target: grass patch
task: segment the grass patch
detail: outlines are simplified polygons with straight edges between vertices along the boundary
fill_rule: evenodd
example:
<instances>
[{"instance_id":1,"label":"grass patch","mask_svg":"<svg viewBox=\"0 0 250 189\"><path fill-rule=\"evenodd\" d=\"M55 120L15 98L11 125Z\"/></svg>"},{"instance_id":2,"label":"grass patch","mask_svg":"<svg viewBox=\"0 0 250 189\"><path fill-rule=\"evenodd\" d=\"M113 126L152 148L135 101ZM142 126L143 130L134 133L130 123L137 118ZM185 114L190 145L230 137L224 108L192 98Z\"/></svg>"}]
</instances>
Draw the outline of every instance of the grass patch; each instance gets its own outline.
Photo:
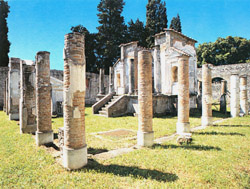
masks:
<instances>
[{"instance_id":1,"label":"grass patch","mask_svg":"<svg viewBox=\"0 0 250 189\"><path fill-rule=\"evenodd\" d=\"M86 188L198 188L249 188L250 184L250 116L225 120L219 124L193 133L194 142L190 145L179 146L174 140L159 145L155 145L151 148L146 148L140 149L113 159L98 161L90 159L88 165L81 170L69 172L62 168L52 156L43 147L36 147L34 137L28 134L20 135L17 122L9 121L7 116L2 112L0 112L0 186L4 188L69 188L73 187ZM120 128L137 131L137 118L133 117L110 118L100 117L91 114L90 108L86 108L86 130L88 149L90 153L95 154L120 147L129 146L135 144L136 140L127 139L108 141L97 138L91 134L94 133L118 129ZM162 118L154 118L155 139L167 135L171 135L175 130L177 119L176 117L166 117ZM57 118L53 120L53 128L56 133L58 128L63 126L63 118ZM200 125L200 120L199 116L190 117L190 123L192 127ZM219 114L216 119L220 118Z\"/></svg>"}]
</instances>

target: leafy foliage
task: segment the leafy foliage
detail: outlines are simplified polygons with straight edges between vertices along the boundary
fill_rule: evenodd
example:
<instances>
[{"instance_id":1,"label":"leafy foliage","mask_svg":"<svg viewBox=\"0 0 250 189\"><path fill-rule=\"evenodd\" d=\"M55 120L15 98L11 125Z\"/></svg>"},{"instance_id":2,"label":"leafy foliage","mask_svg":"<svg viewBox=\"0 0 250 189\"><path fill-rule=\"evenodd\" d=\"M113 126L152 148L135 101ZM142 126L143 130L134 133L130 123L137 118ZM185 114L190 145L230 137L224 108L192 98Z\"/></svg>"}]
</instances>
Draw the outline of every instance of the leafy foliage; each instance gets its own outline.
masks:
<instances>
[{"instance_id":1,"label":"leafy foliage","mask_svg":"<svg viewBox=\"0 0 250 189\"><path fill-rule=\"evenodd\" d=\"M143 47L146 47L146 32L143 22L141 22L138 18L135 23L132 19L130 20L132 21L128 22L128 33L129 41L139 41L139 45Z\"/></svg>"},{"instance_id":2,"label":"leafy foliage","mask_svg":"<svg viewBox=\"0 0 250 189\"><path fill-rule=\"evenodd\" d=\"M147 10L146 15L146 21L147 39L147 46L149 47L153 47L154 45L154 35L163 31L164 28L167 28L167 22L168 22L167 18L167 14L166 3L161 1L162 0L148 0L148 3L146 7Z\"/></svg>"},{"instance_id":3,"label":"leafy foliage","mask_svg":"<svg viewBox=\"0 0 250 189\"><path fill-rule=\"evenodd\" d=\"M81 26L83 25L78 25L76 26L71 28L72 33L73 32L77 32L81 33L85 35L85 48L86 66L86 71L88 72L92 72L97 73L98 71L98 67L96 55L96 35L95 33L91 33L86 29L88 28Z\"/></svg>"},{"instance_id":4,"label":"leafy foliage","mask_svg":"<svg viewBox=\"0 0 250 189\"><path fill-rule=\"evenodd\" d=\"M124 22L124 18L121 14L123 10L123 8L125 4L122 0L101 0L97 7L99 12L97 15L99 19L99 22L100 26L96 28L98 29L97 40L98 50L97 48L98 58L99 63L100 61L100 66L105 69L106 73L108 72L110 66L112 66L119 57L120 56L120 52L119 45L122 43L126 42L127 28L127 27Z\"/></svg>"},{"instance_id":5,"label":"leafy foliage","mask_svg":"<svg viewBox=\"0 0 250 189\"><path fill-rule=\"evenodd\" d=\"M2 0L0 0L0 67L3 67L8 66L9 59L8 55L10 47L10 43L8 39L8 31L7 20L6 20L8 16L9 10L8 2L6 2Z\"/></svg>"},{"instance_id":6,"label":"leafy foliage","mask_svg":"<svg viewBox=\"0 0 250 189\"><path fill-rule=\"evenodd\" d=\"M181 23L179 14L177 14L177 17L173 17L171 21L170 28L171 29L172 29L178 32L182 32Z\"/></svg>"},{"instance_id":7,"label":"leafy foliage","mask_svg":"<svg viewBox=\"0 0 250 189\"><path fill-rule=\"evenodd\" d=\"M239 63L250 62L250 40L240 37L235 37L229 36L225 38L218 38L213 44L212 42L200 44L197 49L198 65L199 66L200 66L204 63L210 63L214 65L223 65Z\"/></svg>"}]
</instances>

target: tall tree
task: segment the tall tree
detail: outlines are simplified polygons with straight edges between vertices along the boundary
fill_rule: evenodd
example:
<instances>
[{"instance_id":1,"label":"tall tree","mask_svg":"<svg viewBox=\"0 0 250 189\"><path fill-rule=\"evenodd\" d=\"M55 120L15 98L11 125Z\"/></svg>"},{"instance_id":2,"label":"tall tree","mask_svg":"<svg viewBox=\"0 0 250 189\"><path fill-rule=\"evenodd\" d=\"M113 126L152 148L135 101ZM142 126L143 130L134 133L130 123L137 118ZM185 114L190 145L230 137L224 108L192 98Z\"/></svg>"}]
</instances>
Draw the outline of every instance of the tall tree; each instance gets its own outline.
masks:
<instances>
[{"instance_id":1,"label":"tall tree","mask_svg":"<svg viewBox=\"0 0 250 189\"><path fill-rule=\"evenodd\" d=\"M86 27L83 27L82 25L78 25L74 27L71 27L71 31L76 32L77 32L81 33L85 35L85 48L86 66L86 71L89 72L93 72L97 73L99 65L97 64L96 51L96 34L93 33L93 34L88 31Z\"/></svg>"},{"instance_id":2,"label":"tall tree","mask_svg":"<svg viewBox=\"0 0 250 189\"><path fill-rule=\"evenodd\" d=\"M127 27L124 22L124 18L121 14L123 10L123 8L125 4L122 0L101 0L97 7L99 12L97 15L99 19L99 21L98 21L100 25L101 26L97 27L98 31L97 37L98 47L98 61L100 62L100 66L104 68L106 73L108 72L110 66L111 66L116 62L120 55L120 50L119 45L122 43L126 42Z\"/></svg>"},{"instance_id":3,"label":"tall tree","mask_svg":"<svg viewBox=\"0 0 250 189\"><path fill-rule=\"evenodd\" d=\"M182 31L180 17L178 13L177 16L178 17L173 17L171 21L170 28L171 29L172 29L181 33Z\"/></svg>"},{"instance_id":4,"label":"tall tree","mask_svg":"<svg viewBox=\"0 0 250 189\"><path fill-rule=\"evenodd\" d=\"M0 0L0 67L3 67L8 66L9 59L8 55L10 47L10 43L8 39L8 32L7 19L10 7L8 6L8 2L6 2L2 0Z\"/></svg>"},{"instance_id":5,"label":"tall tree","mask_svg":"<svg viewBox=\"0 0 250 189\"><path fill-rule=\"evenodd\" d=\"M145 28L143 22L141 22L138 18L135 23L132 19L130 20L132 21L128 22L128 35L129 41L138 41L140 46L145 47L146 47L147 43L146 45L146 36L147 38Z\"/></svg>"},{"instance_id":6,"label":"tall tree","mask_svg":"<svg viewBox=\"0 0 250 189\"><path fill-rule=\"evenodd\" d=\"M219 38L214 42L200 44L197 49L197 52L198 66L200 66L204 63L211 63L214 65L221 65L234 64L239 63L250 62L250 41L245 38L239 37L233 37L229 36L225 38Z\"/></svg>"},{"instance_id":7,"label":"tall tree","mask_svg":"<svg viewBox=\"0 0 250 189\"><path fill-rule=\"evenodd\" d=\"M148 0L148 3L146 7L147 10L146 15L146 21L147 39L147 46L150 47L154 46L154 35L163 31L164 28L167 28L167 21L168 23L167 16L166 2L161 2L161 0Z\"/></svg>"}]
</instances>

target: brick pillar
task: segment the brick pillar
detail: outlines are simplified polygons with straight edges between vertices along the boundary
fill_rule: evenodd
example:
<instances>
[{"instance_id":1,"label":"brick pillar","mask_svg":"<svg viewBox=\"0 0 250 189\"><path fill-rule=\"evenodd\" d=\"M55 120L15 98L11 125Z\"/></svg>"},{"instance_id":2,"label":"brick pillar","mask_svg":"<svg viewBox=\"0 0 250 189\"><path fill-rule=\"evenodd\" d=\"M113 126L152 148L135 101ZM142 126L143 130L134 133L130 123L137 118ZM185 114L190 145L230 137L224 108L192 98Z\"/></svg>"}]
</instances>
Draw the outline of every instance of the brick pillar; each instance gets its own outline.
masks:
<instances>
[{"instance_id":1,"label":"brick pillar","mask_svg":"<svg viewBox=\"0 0 250 189\"><path fill-rule=\"evenodd\" d=\"M230 101L231 117L238 117L239 115L240 103L239 105L240 98L239 91L240 93L239 88L239 75L237 74L233 74L232 76L231 74L230 81L230 92L231 94Z\"/></svg>"},{"instance_id":2,"label":"brick pillar","mask_svg":"<svg viewBox=\"0 0 250 189\"><path fill-rule=\"evenodd\" d=\"M190 133L189 113L189 57L184 55L180 57L178 61L178 115L177 130L177 134L181 134Z\"/></svg>"},{"instance_id":3,"label":"brick pillar","mask_svg":"<svg viewBox=\"0 0 250 189\"><path fill-rule=\"evenodd\" d=\"M104 85L104 69L102 68L100 68L99 73L99 93L100 95L104 95L105 94Z\"/></svg>"},{"instance_id":4,"label":"brick pillar","mask_svg":"<svg viewBox=\"0 0 250 189\"><path fill-rule=\"evenodd\" d=\"M248 101L247 86L247 76L243 76L241 77L240 78L240 108L241 112L245 115L248 115Z\"/></svg>"},{"instance_id":5,"label":"brick pillar","mask_svg":"<svg viewBox=\"0 0 250 189\"><path fill-rule=\"evenodd\" d=\"M20 64L21 60L18 58L10 58L9 67L9 71L8 76L9 74L8 87L8 97L9 119L12 120L19 120L19 107L20 91L19 87L20 83Z\"/></svg>"},{"instance_id":6,"label":"brick pillar","mask_svg":"<svg viewBox=\"0 0 250 189\"><path fill-rule=\"evenodd\" d=\"M139 125L137 137L137 144L141 146L152 146L154 142L154 135L152 125L153 125L152 120L153 116L152 97L152 60L151 53L147 50L141 50L143 51L139 51L138 58L138 99L139 113L138 117Z\"/></svg>"},{"instance_id":7,"label":"brick pillar","mask_svg":"<svg viewBox=\"0 0 250 189\"><path fill-rule=\"evenodd\" d=\"M157 45L154 50L154 58L155 62L154 63L154 83L155 93L160 94L161 92L161 71L160 56L160 47L161 46Z\"/></svg>"},{"instance_id":8,"label":"brick pillar","mask_svg":"<svg viewBox=\"0 0 250 189\"><path fill-rule=\"evenodd\" d=\"M63 163L64 167L70 170L77 169L81 168L87 164L87 149L85 133L85 96L86 84L85 80L86 74L86 65L84 49L85 49L85 45L84 36L78 33L70 33L65 35L64 60L64 136L63 159Z\"/></svg>"},{"instance_id":9,"label":"brick pillar","mask_svg":"<svg viewBox=\"0 0 250 189\"><path fill-rule=\"evenodd\" d=\"M113 67L109 67L109 93L113 93L114 91L114 71Z\"/></svg>"},{"instance_id":10,"label":"brick pillar","mask_svg":"<svg viewBox=\"0 0 250 189\"><path fill-rule=\"evenodd\" d=\"M227 82L224 80L222 80L221 83L221 90L220 105L220 112L225 113L226 113L227 109L226 95L227 89Z\"/></svg>"},{"instance_id":11,"label":"brick pillar","mask_svg":"<svg viewBox=\"0 0 250 189\"><path fill-rule=\"evenodd\" d=\"M45 51L41 51L37 53L36 58L36 101L37 123L36 140L37 146L42 145L50 143L53 143L53 133L51 119L51 94L50 73L50 53Z\"/></svg>"},{"instance_id":12,"label":"brick pillar","mask_svg":"<svg viewBox=\"0 0 250 189\"><path fill-rule=\"evenodd\" d=\"M128 94L130 95L134 93L134 59L130 59L128 64L129 64L128 68L129 66L129 90Z\"/></svg>"},{"instance_id":13,"label":"brick pillar","mask_svg":"<svg viewBox=\"0 0 250 189\"><path fill-rule=\"evenodd\" d=\"M209 64L204 64L202 67L202 126L210 126L213 124L212 115L212 82L211 69Z\"/></svg>"},{"instance_id":14,"label":"brick pillar","mask_svg":"<svg viewBox=\"0 0 250 189\"><path fill-rule=\"evenodd\" d=\"M35 133L37 129L36 120L36 98L35 77L35 65L27 65L26 66L25 61L22 61L20 65L20 108L19 112L20 122L20 132L23 133Z\"/></svg>"}]
</instances>

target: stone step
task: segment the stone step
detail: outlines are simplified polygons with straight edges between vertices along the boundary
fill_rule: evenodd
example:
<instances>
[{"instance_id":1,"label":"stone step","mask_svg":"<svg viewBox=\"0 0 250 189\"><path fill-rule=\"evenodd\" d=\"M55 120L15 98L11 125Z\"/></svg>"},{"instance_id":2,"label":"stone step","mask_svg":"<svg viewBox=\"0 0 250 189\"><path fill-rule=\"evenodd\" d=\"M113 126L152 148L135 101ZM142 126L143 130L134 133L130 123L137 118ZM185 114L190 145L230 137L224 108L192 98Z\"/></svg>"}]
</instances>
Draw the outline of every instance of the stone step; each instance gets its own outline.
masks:
<instances>
[{"instance_id":1,"label":"stone step","mask_svg":"<svg viewBox=\"0 0 250 189\"><path fill-rule=\"evenodd\" d=\"M105 111L106 113L107 109L106 106L105 108L104 106L101 110L101 111Z\"/></svg>"},{"instance_id":2,"label":"stone step","mask_svg":"<svg viewBox=\"0 0 250 189\"><path fill-rule=\"evenodd\" d=\"M113 96L113 99L116 99L120 97L121 96Z\"/></svg>"},{"instance_id":3,"label":"stone step","mask_svg":"<svg viewBox=\"0 0 250 189\"><path fill-rule=\"evenodd\" d=\"M99 111L100 116L101 115L105 115L106 117L107 113L106 111Z\"/></svg>"}]
</instances>

